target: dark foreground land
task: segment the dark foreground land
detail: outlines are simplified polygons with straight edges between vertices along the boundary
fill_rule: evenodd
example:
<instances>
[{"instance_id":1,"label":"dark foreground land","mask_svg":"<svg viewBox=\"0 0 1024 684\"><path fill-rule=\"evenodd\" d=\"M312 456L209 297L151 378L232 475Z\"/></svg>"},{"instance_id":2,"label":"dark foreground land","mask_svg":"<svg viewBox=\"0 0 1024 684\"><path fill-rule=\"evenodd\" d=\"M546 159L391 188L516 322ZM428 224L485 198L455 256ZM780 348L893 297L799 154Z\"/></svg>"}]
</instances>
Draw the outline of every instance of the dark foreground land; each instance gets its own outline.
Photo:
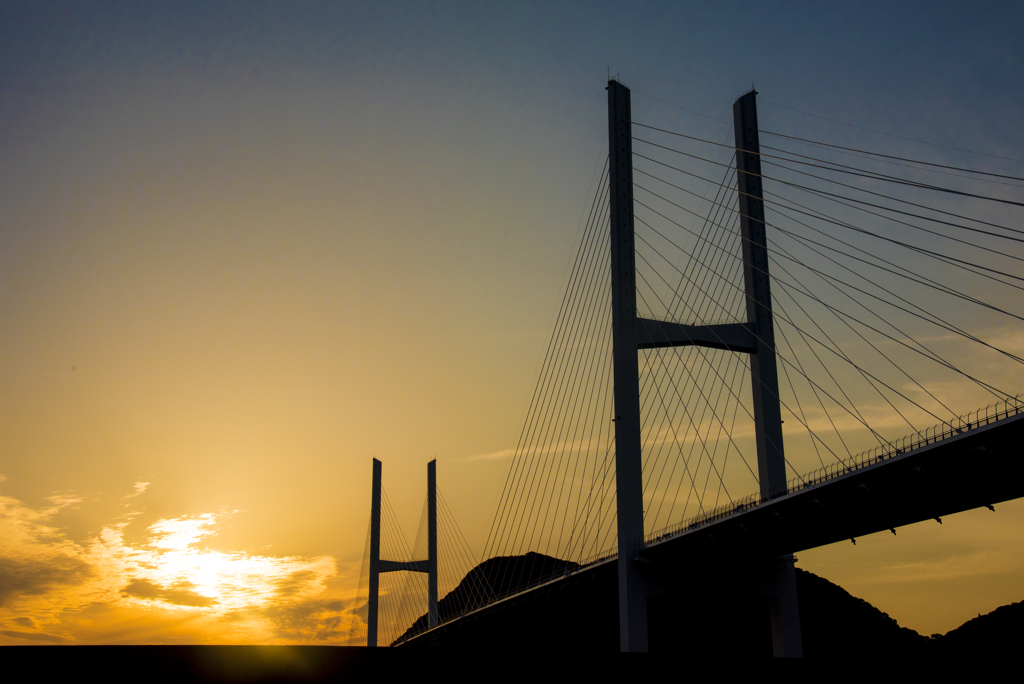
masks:
<instances>
[{"instance_id":1,"label":"dark foreground land","mask_svg":"<svg viewBox=\"0 0 1024 684\"><path fill-rule=\"evenodd\" d=\"M14 646L0 648L0 666L12 681L73 681L83 679L102 682L238 682L425 681L464 682L515 681L533 684L544 681L606 681L610 677L625 677L624 681L671 672L701 672L706 665L646 654L581 655L547 650L512 654L457 650L425 651L388 648L301 646ZM808 671L804 663L767 663L756 669L749 663L724 667L718 662L717 671L728 674L780 673L791 677Z\"/></svg>"},{"instance_id":2,"label":"dark foreground land","mask_svg":"<svg viewBox=\"0 0 1024 684\"><path fill-rule=\"evenodd\" d=\"M884 677L884 681L899 680L916 681L923 677L942 677L1004 672L1011 658L927 661L829 660L803 660L691 658L666 654L583 654L545 649L514 654L452 650L426 651L389 648L302 646L13 646L0 648L0 663L7 681L74 681L82 679L103 682L304 682L369 681L522 682L528 684L551 681L655 681L713 676L730 681L760 680L793 682L843 680L853 677Z\"/></svg>"}]
</instances>

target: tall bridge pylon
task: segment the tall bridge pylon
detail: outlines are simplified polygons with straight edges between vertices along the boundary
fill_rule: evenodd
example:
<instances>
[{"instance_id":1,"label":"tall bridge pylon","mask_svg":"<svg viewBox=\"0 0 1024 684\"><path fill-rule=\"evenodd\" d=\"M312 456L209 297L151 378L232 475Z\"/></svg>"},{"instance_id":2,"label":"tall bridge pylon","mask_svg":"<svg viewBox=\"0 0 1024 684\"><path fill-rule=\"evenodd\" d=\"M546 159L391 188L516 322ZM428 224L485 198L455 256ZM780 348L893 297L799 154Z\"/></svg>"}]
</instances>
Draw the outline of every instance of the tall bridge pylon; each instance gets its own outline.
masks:
<instances>
[{"instance_id":1,"label":"tall bridge pylon","mask_svg":"<svg viewBox=\"0 0 1024 684\"><path fill-rule=\"evenodd\" d=\"M641 444L640 394L637 351L655 347L699 346L750 354L750 361L759 481L762 496L785 493L786 476L765 227L755 90L734 102L736 164L747 319L744 323L694 326L640 318L637 314L633 192L631 103L629 89L614 79L608 82L609 156L613 354L615 421L620 647L622 651L648 651L647 603L655 584L643 566L644 521ZM802 651L793 559L792 554L778 559L764 588L769 595L774 653L778 657L802 657Z\"/></svg>"},{"instance_id":2,"label":"tall bridge pylon","mask_svg":"<svg viewBox=\"0 0 1024 684\"><path fill-rule=\"evenodd\" d=\"M609 156L596 189L548 349L482 555L483 560L439 603L440 625L430 630L417 593L412 626L394 643L415 647L506 648L515 653L547 645L578 652L657 651L695 659L822 655L822 624L806 611L801 625L792 554L897 528L1024 496L1024 401L999 385L1024 383L1024 359L1007 339L1020 340L1021 232L1004 217L1008 205L1022 207L1019 170L1003 174L919 159L895 149L873 150L758 129L755 92L735 101L732 131L672 130L675 116L632 120L629 89L612 80L609 85ZM958 404L974 396L997 400L979 411L958 414ZM415 547L404 559L424 557L426 512ZM390 506L384 494L384 553L388 557ZM387 584L383 579L382 612L389 612Z\"/></svg>"},{"instance_id":3,"label":"tall bridge pylon","mask_svg":"<svg viewBox=\"0 0 1024 684\"><path fill-rule=\"evenodd\" d=\"M379 585L380 573L402 571L428 573L428 627L433 628L439 625L438 598L437 508L436 459L429 462L427 468L428 559L424 560L402 561L380 559L381 523L381 499L382 463L374 457L372 484L370 538L369 581L367 616L367 647L377 647L379 607Z\"/></svg>"}]
</instances>

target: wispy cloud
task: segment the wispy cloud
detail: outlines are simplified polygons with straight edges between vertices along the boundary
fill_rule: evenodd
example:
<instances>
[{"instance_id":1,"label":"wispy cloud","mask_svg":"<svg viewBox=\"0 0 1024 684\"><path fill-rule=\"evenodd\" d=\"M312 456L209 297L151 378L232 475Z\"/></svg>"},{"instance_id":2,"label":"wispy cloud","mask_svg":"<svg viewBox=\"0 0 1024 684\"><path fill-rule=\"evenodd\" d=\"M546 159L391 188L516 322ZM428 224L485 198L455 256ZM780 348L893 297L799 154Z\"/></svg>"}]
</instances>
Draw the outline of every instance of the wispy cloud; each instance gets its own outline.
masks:
<instances>
[{"instance_id":1,"label":"wispy cloud","mask_svg":"<svg viewBox=\"0 0 1024 684\"><path fill-rule=\"evenodd\" d=\"M194 585L187 581L180 581L169 587L163 587L145 579L133 579L130 584L121 590L121 594L145 600L160 600L176 605L194 607L204 607L213 605L218 602L215 598L200 595L193 591Z\"/></svg>"},{"instance_id":2,"label":"wispy cloud","mask_svg":"<svg viewBox=\"0 0 1024 684\"><path fill-rule=\"evenodd\" d=\"M139 496L144 493L150 484L149 482L143 482L139 481L134 484L133 489L133 493L123 496L121 501L125 501Z\"/></svg>"},{"instance_id":3,"label":"wispy cloud","mask_svg":"<svg viewBox=\"0 0 1024 684\"><path fill-rule=\"evenodd\" d=\"M0 630L0 636L3 636L19 640L38 643L63 644L73 644L74 640L59 636L42 632L27 632L12 630Z\"/></svg>"},{"instance_id":4,"label":"wispy cloud","mask_svg":"<svg viewBox=\"0 0 1024 684\"><path fill-rule=\"evenodd\" d=\"M499 451L472 456L466 459L466 461L497 460L510 458L515 455L516 451L513 449L505 449Z\"/></svg>"},{"instance_id":5,"label":"wispy cloud","mask_svg":"<svg viewBox=\"0 0 1024 684\"><path fill-rule=\"evenodd\" d=\"M468 457L466 461L494 460L510 458L517 455L526 456L548 455L562 453L571 453L599 449L603 451L607 449L607 444L606 440L586 439L571 441L563 441L547 445L530 447L525 449L509 449Z\"/></svg>"}]
</instances>

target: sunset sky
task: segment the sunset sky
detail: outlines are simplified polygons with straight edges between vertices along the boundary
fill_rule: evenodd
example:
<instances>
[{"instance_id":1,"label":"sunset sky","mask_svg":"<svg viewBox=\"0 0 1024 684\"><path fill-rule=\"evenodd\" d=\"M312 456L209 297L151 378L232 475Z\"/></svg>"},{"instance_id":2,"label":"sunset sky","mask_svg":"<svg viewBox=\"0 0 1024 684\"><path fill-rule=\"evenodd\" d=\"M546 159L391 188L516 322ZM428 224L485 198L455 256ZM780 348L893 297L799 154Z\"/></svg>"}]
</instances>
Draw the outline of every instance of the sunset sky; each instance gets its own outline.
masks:
<instances>
[{"instance_id":1,"label":"sunset sky","mask_svg":"<svg viewBox=\"0 0 1024 684\"><path fill-rule=\"evenodd\" d=\"M864 138L866 129L1024 160L1021 3L869 2L815 3L492 3L5 2L0 3L0 643L345 643L369 519L371 458L383 460L385 488L407 536L414 535L425 493L427 460L437 457L439 485L475 552L482 549L538 372L607 140L605 86L609 73L634 89L634 114L671 103L713 119L732 120L732 101L756 85L763 127L835 135L960 164L981 162L900 138ZM799 566L823 575L924 635L944 631L1024 596L1024 502L971 512L797 555Z\"/></svg>"}]
</instances>

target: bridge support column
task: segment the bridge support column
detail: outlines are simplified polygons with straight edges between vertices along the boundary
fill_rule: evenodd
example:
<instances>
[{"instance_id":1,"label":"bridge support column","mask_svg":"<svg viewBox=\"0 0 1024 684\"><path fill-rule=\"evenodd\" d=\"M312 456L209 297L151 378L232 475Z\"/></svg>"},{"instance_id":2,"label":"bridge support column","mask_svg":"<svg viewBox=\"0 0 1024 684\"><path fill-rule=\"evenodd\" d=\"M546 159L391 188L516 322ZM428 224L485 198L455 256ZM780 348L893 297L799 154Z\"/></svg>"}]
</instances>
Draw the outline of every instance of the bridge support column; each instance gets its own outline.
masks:
<instances>
[{"instance_id":1,"label":"bridge support column","mask_svg":"<svg viewBox=\"0 0 1024 684\"><path fill-rule=\"evenodd\" d=\"M374 458L373 465L371 504L369 577L367 616L367 647L377 647L378 608L380 563L381 492L382 462Z\"/></svg>"},{"instance_id":2,"label":"bridge support column","mask_svg":"<svg viewBox=\"0 0 1024 684\"><path fill-rule=\"evenodd\" d=\"M644 543L643 506L636 311L631 122L630 90L613 79L608 85L609 121L609 152L612 294L613 359L615 423L620 645L622 651L644 652L648 650L647 600L649 592L638 558Z\"/></svg>"},{"instance_id":3,"label":"bridge support column","mask_svg":"<svg viewBox=\"0 0 1024 684\"><path fill-rule=\"evenodd\" d=\"M771 299L768 257L766 243L763 196L756 101L756 91L752 90L734 103L734 121L743 264L748 324L754 336L754 352L750 357L756 444L761 495L764 499L786 493L786 475ZM793 556L780 557L769 588L774 654L778 657L803 657Z\"/></svg>"},{"instance_id":4,"label":"bridge support column","mask_svg":"<svg viewBox=\"0 0 1024 684\"><path fill-rule=\"evenodd\" d=\"M439 625L438 594L438 565L437 542L437 516L436 493L436 459L428 462L428 599L428 627L433 628Z\"/></svg>"},{"instance_id":5,"label":"bridge support column","mask_svg":"<svg viewBox=\"0 0 1024 684\"><path fill-rule=\"evenodd\" d=\"M771 596L769 600L774 657L803 658L802 639L793 554L778 558L778 563L770 579Z\"/></svg>"},{"instance_id":6,"label":"bridge support column","mask_svg":"<svg viewBox=\"0 0 1024 684\"><path fill-rule=\"evenodd\" d=\"M638 561L644 545L641 438L637 349L652 347L699 345L749 353L750 359L760 491L765 499L785 493L786 475L766 239L755 91L741 97L733 105L747 323L712 326L692 326L644 320L645 337L639 335L636 302L630 90L614 80L608 82L613 355L615 417L620 645L623 651L648 651L647 601L653 586ZM765 593L770 597L774 651L777 656L802 657L800 626L792 555L779 558Z\"/></svg>"},{"instance_id":7,"label":"bridge support column","mask_svg":"<svg viewBox=\"0 0 1024 684\"><path fill-rule=\"evenodd\" d=\"M786 478L774 337L769 269L764 220L764 210L755 91L751 91L734 102L734 117L737 178L739 201L744 278L748 324L754 335L754 352L750 358L759 478L762 496L784 493Z\"/></svg>"},{"instance_id":8,"label":"bridge support column","mask_svg":"<svg viewBox=\"0 0 1024 684\"><path fill-rule=\"evenodd\" d=\"M381 572L406 571L428 573L428 629L439 626L437 529L436 482L436 459L428 462L428 559L402 561L384 560L380 559L381 518L382 464L374 457L371 503L369 579L367 611L367 647L377 647L379 608L379 580Z\"/></svg>"}]
</instances>

